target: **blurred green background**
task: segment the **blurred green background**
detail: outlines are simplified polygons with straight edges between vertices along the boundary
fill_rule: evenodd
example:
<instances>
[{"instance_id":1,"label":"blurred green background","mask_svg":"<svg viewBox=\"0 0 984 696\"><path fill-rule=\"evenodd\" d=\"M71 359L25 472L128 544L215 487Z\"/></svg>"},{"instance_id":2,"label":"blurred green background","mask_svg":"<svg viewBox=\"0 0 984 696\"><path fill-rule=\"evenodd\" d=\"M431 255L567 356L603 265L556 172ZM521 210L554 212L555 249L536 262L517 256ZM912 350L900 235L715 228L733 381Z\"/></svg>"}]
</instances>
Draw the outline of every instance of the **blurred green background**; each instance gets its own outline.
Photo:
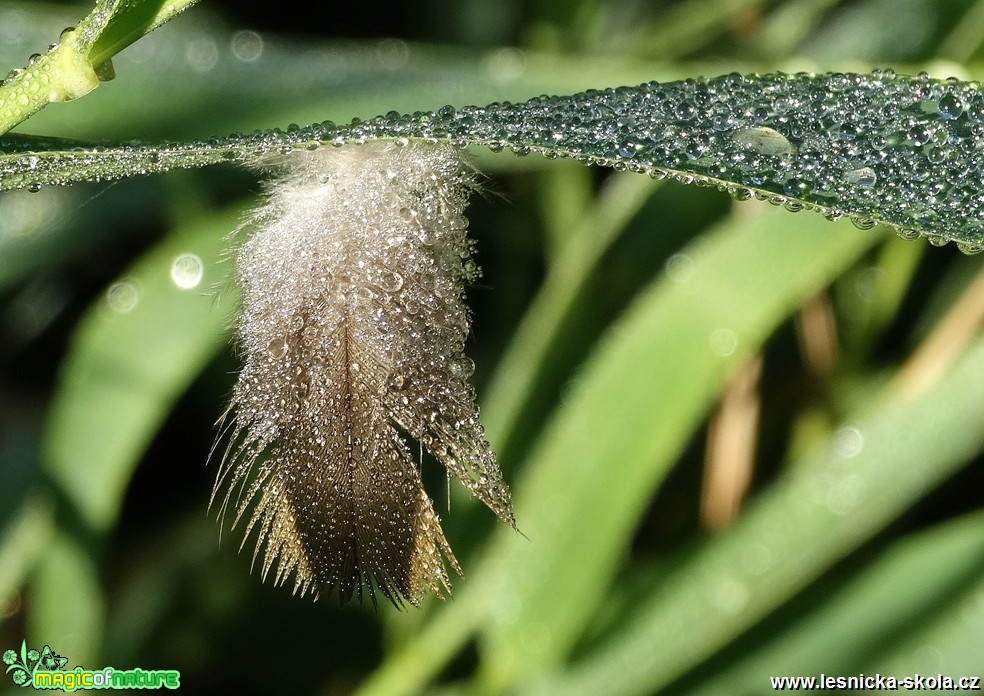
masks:
<instances>
[{"instance_id":1,"label":"blurred green background","mask_svg":"<svg viewBox=\"0 0 984 696\"><path fill-rule=\"evenodd\" d=\"M475 322L469 344L484 422L514 492L520 537L452 485L448 512L443 471L425 462L425 474L466 577L455 581L455 599L404 612L298 599L250 574L250 553L205 510L216 470L205 463L238 365L228 341L235 305L225 238L262 190L254 172L222 167L100 184L0 194L0 649L49 644L73 665L180 669L187 693L465 693L770 694L769 675L935 674L980 675L984 672L984 336L984 261L943 248L749 202L737 203L721 192L540 158L474 151L488 182L469 210L484 276L469 294ZM173 140L372 115L739 71L895 70L974 79L984 75L984 0L720 0L503 2L420 0L325 7L204 2L114 58L117 78L76 102L50 107L16 129L26 133L109 140ZM0 64L18 68L87 12L90 6L0 2ZM201 281L189 284L178 258L201 261Z\"/></svg>"}]
</instances>

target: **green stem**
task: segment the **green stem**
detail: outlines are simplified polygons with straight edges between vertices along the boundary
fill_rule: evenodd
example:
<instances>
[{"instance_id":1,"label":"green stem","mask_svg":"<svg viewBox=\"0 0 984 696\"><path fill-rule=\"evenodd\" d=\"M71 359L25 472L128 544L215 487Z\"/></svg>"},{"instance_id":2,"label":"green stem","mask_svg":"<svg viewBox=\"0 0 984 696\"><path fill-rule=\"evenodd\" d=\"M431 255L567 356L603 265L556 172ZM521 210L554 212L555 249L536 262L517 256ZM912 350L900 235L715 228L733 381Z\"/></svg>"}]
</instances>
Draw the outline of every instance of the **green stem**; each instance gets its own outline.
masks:
<instances>
[{"instance_id":1,"label":"green stem","mask_svg":"<svg viewBox=\"0 0 984 696\"><path fill-rule=\"evenodd\" d=\"M75 30L67 30L60 36L60 42L46 54L35 59L25 68L19 71L0 86L0 134L5 133L50 103L70 101L85 95L99 84L99 76L78 45L79 33Z\"/></svg>"},{"instance_id":2,"label":"green stem","mask_svg":"<svg viewBox=\"0 0 984 696\"><path fill-rule=\"evenodd\" d=\"M93 10L80 23L77 29L68 29L62 33L59 43L46 53L35 58L24 68L16 71L0 84L0 136L51 103L70 101L88 94L102 81L109 81L114 75L111 58L135 41L199 0L134 0L130 2L115 0L98 0Z\"/></svg>"}]
</instances>

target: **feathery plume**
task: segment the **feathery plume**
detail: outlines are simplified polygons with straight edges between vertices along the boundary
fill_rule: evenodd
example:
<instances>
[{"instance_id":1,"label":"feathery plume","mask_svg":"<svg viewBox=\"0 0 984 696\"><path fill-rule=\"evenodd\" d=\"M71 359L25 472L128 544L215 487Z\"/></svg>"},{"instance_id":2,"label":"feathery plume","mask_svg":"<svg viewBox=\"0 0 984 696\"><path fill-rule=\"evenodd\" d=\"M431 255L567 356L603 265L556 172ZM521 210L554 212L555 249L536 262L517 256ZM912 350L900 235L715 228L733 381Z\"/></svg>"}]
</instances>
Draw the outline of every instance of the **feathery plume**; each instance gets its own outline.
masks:
<instances>
[{"instance_id":1,"label":"feathery plume","mask_svg":"<svg viewBox=\"0 0 984 696\"><path fill-rule=\"evenodd\" d=\"M462 288L477 275L463 213L475 179L449 145L373 143L294 154L275 163L281 174L270 184L265 204L254 213L255 231L239 250L237 276L243 296L237 339L245 361L223 421L230 437L212 496L221 499L222 514L232 503L236 521L245 520L245 536L258 532L254 560L260 559L263 578L275 566L274 583L283 585L292 574L295 593L338 593L342 601L378 591L399 606L406 600L415 605L429 590L441 596L451 591L445 562L462 574L421 480L408 437L415 439L501 519L515 527L509 494L479 421L474 391L467 380L475 368L462 349L471 324Z\"/></svg>"}]
</instances>

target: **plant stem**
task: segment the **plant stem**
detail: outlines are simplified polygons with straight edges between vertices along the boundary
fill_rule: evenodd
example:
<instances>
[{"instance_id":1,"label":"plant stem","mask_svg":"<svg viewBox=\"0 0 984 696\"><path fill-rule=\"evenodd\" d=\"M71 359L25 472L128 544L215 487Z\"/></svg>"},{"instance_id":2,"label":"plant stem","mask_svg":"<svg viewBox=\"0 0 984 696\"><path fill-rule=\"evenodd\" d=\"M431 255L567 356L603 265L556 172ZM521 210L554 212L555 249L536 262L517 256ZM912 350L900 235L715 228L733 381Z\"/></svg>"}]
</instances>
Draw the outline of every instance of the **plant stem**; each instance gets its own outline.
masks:
<instances>
[{"instance_id":1,"label":"plant stem","mask_svg":"<svg viewBox=\"0 0 984 696\"><path fill-rule=\"evenodd\" d=\"M96 70L78 48L78 32L73 29L62 33L59 43L46 54L33 59L26 68L16 72L0 86L0 134L5 133L50 103L70 101L85 95L97 86L100 80Z\"/></svg>"}]
</instances>

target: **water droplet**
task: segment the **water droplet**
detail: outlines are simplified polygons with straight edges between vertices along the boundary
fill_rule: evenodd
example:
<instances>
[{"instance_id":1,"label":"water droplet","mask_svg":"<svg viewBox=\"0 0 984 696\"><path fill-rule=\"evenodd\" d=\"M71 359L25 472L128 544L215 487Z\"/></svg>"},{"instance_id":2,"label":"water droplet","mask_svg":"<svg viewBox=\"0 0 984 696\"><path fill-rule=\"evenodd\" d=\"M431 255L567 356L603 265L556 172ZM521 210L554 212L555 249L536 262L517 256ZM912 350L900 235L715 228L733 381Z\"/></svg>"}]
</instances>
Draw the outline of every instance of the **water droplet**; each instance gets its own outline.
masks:
<instances>
[{"instance_id":1,"label":"water droplet","mask_svg":"<svg viewBox=\"0 0 984 696\"><path fill-rule=\"evenodd\" d=\"M178 288L187 290L197 287L200 283L203 277L204 269L202 261L197 255L189 253L184 253L175 258L170 270L170 276L172 281Z\"/></svg>"},{"instance_id":2,"label":"water droplet","mask_svg":"<svg viewBox=\"0 0 984 696\"><path fill-rule=\"evenodd\" d=\"M465 356L461 356L450 361L448 365L449 372L453 377L461 379L467 379L474 373L475 367L474 362L469 358Z\"/></svg>"},{"instance_id":3,"label":"water droplet","mask_svg":"<svg viewBox=\"0 0 984 696\"><path fill-rule=\"evenodd\" d=\"M971 122L978 123L984 121L984 97L980 96L976 96L967 106L967 114L968 118Z\"/></svg>"},{"instance_id":4,"label":"water droplet","mask_svg":"<svg viewBox=\"0 0 984 696\"><path fill-rule=\"evenodd\" d=\"M933 137L933 131L927 126L923 124L919 124L912 127L906 134L907 141L913 146L920 147L928 143Z\"/></svg>"},{"instance_id":5,"label":"water droplet","mask_svg":"<svg viewBox=\"0 0 984 696\"><path fill-rule=\"evenodd\" d=\"M773 128L761 127L745 128L735 133L733 137L743 148L768 156L794 156L797 150L787 138Z\"/></svg>"},{"instance_id":6,"label":"water droplet","mask_svg":"<svg viewBox=\"0 0 984 696\"><path fill-rule=\"evenodd\" d=\"M926 149L926 157L932 164L940 164L946 161L948 157L949 151L947 148L935 146L931 146Z\"/></svg>"},{"instance_id":7,"label":"water droplet","mask_svg":"<svg viewBox=\"0 0 984 696\"><path fill-rule=\"evenodd\" d=\"M846 426L837 430L833 437L833 445L836 452L840 457L847 458L852 458L858 455L862 451L864 444L864 436L858 428L850 426Z\"/></svg>"},{"instance_id":8,"label":"water droplet","mask_svg":"<svg viewBox=\"0 0 984 696\"><path fill-rule=\"evenodd\" d=\"M868 218L863 218L855 216L852 216L851 219L852 224L857 228L861 230L870 230L877 224L875 220Z\"/></svg>"},{"instance_id":9,"label":"water droplet","mask_svg":"<svg viewBox=\"0 0 984 696\"><path fill-rule=\"evenodd\" d=\"M289 351L289 345L283 337L275 337L268 342L267 349L270 358L276 361L280 361L286 356Z\"/></svg>"},{"instance_id":10,"label":"water droplet","mask_svg":"<svg viewBox=\"0 0 984 696\"><path fill-rule=\"evenodd\" d=\"M666 274L671 281L677 283L683 283L688 281L692 278L694 271L694 264L692 259L688 254L678 253L671 256L665 264Z\"/></svg>"},{"instance_id":11,"label":"water droplet","mask_svg":"<svg viewBox=\"0 0 984 696\"><path fill-rule=\"evenodd\" d=\"M732 355L735 351L738 345L738 339L737 335L732 329L721 327L714 330L709 337L709 344L710 348L713 353L722 357L727 357Z\"/></svg>"},{"instance_id":12,"label":"water droplet","mask_svg":"<svg viewBox=\"0 0 984 696\"><path fill-rule=\"evenodd\" d=\"M113 283L107 290L106 297L106 301L110 309L117 313L124 314L133 311L139 302L140 296L139 289L135 282L128 280Z\"/></svg>"},{"instance_id":13,"label":"water droplet","mask_svg":"<svg viewBox=\"0 0 984 696\"><path fill-rule=\"evenodd\" d=\"M185 59L193 71L201 73L209 72L215 68L219 60L220 55L218 47L214 40L209 37L202 36L198 36L187 43L185 50Z\"/></svg>"},{"instance_id":14,"label":"water droplet","mask_svg":"<svg viewBox=\"0 0 984 696\"><path fill-rule=\"evenodd\" d=\"M946 93L940 99L938 103L938 109L941 117L945 120L954 120L960 118L964 111L964 105L962 101L956 94L950 93Z\"/></svg>"},{"instance_id":15,"label":"water droplet","mask_svg":"<svg viewBox=\"0 0 984 696\"><path fill-rule=\"evenodd\" d=\"M235 58L243 62L254 62L260 58L264 49L264 42L262 36L254 31L248 30L242 30L234 33L230 41L230 48L232 53Z\"/></svg>"},{"instance_id":16,"label":"water droplet","mask_svg":"<svg viewBox=\"0 0 984 696\"><path fill-rule=\"evenodd\" d=\"M847 141L852 141L856 139L860 133L860 131L857 126L851 123L845 123L840 126L838 133L838 137L842 140Z\"/></svg>"},{"instance_id":17,"label":"water droplet","mask_svg":"<svg viewBox=\"0 0 984 696\"><path fill-rule=\"evenodd\" d=\"M784 191L786 195L796 197L801 197L810 193L810 186L805 180L794 177L787 180L784 185Z\"/></svg>"},{"instance_id":18,"label":"water droplet","mask_svg":"<svg viewBox=\"0 0 984 696\"><path fill-rule=\"evenodd\" d=\"M868 167L857 168L845 171L844 176L845 181L849 184L857 186L863 189L870 189L877 183L877 174L872 168Z\"/></svg>"},{"instance_id":19,"label":"water droplet","mask_svg":"<svg viewBox=\"0 0 984 696\"><path fill-rule=\"evenodd\" d=\"M385 292L390 293L398 292L404 286L404 280L402 274L389 270L385 270L379 275L377 283L379 288Z\"/></svg>"}]
</instances>

